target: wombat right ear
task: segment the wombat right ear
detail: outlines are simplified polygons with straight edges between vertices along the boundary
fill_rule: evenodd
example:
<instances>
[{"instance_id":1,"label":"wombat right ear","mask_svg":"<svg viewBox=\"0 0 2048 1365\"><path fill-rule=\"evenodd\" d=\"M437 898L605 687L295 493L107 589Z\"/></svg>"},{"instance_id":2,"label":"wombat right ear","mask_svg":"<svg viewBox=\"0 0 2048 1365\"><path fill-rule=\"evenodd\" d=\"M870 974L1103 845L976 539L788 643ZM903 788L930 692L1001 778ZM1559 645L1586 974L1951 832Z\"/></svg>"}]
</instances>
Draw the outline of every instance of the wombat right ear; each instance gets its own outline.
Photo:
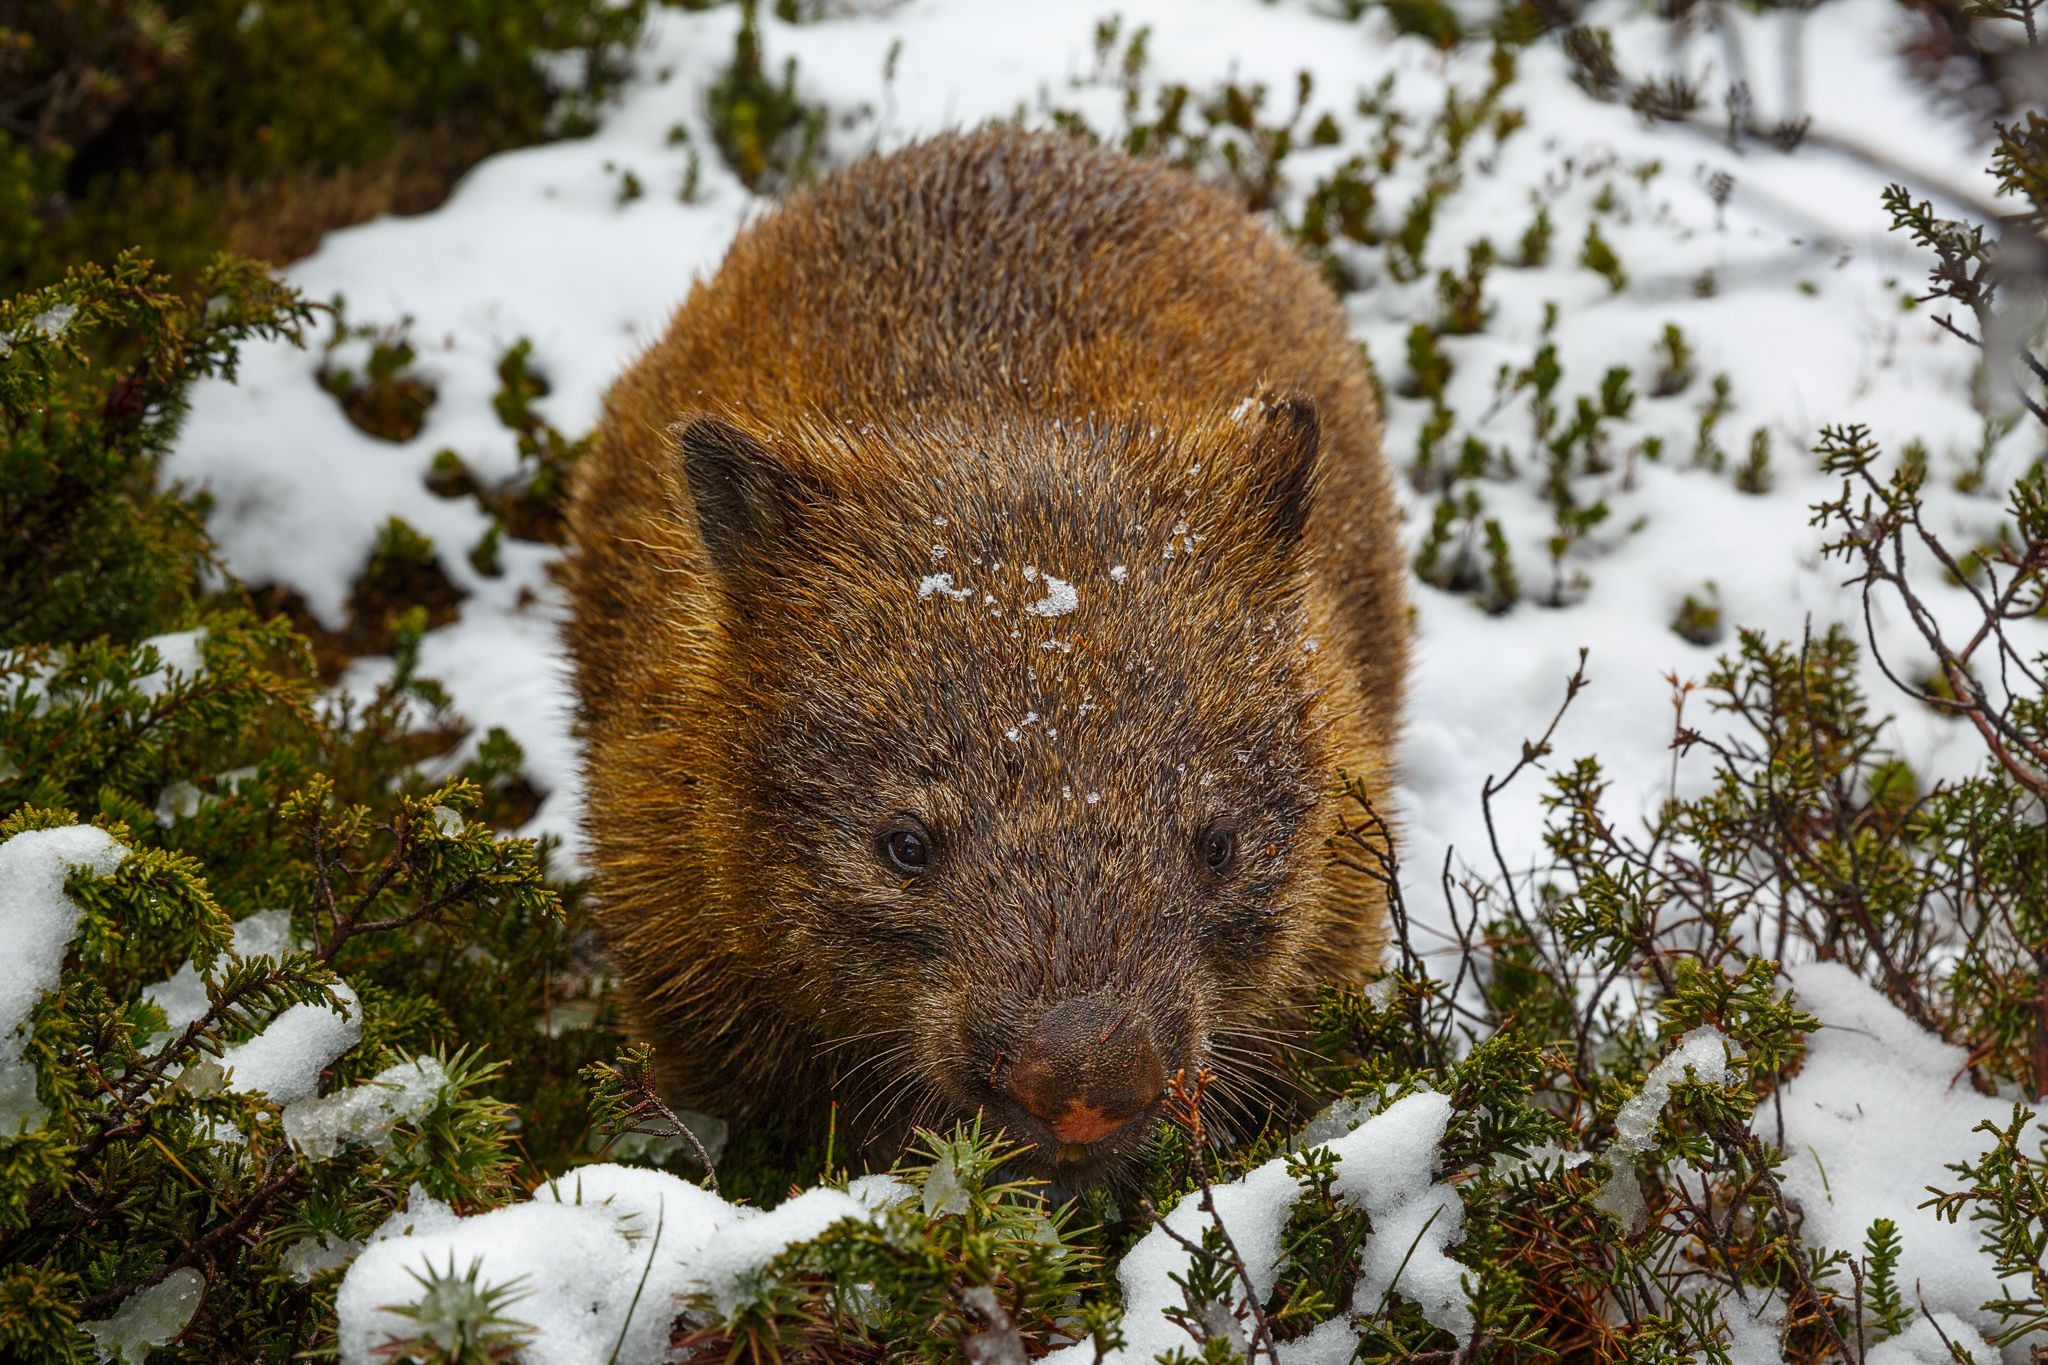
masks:
<instances>
[{"instance_id":1,"label":"wombat right ear","mask_svg":"<svg viewBox=\"0 0 2048 1365\"><path fill-rule=\"evenodd\" d=\"M697 415L670 428L677 443L703 543L718 573L728 579L742 572L795 528L809 499L807 483L762 442L723 419Z\"/></svg>"},{"instance_id":2,"label":"wombat right ear","mask_svg":"<svg viewBox=\"0 0 2048 1365\"><path fill-rule=\"evenodd\" d=\"M1301 538L1312 505L1320 451L1320 423L1313 400L1297 394L1261 395L1257 399L1261 414L1259 487L1269 530L1276 542L1290 547Z\"/></svg>"}]
</instances>

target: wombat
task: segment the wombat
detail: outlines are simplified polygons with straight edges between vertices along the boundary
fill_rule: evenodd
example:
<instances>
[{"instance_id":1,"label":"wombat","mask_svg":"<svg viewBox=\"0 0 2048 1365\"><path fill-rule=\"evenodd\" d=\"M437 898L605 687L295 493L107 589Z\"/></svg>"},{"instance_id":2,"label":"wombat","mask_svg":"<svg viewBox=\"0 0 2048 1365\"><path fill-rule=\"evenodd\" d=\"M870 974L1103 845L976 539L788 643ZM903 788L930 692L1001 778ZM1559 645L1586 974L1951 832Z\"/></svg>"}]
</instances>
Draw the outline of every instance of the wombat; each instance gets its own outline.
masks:
<instances>
[{"instance_id":1,"label":"wombat","mask_svg":"<svg viewBox=\"0 0 2048 1365\"><path fill-rule=\"evenodd\" d=\"M1334 856L1345 776L1383 791L1403 689L1407 618L1393 507L1369 382L1336 300L1318 273L1228 196L1180 172L1056 134L997 131L939 137L846 168L751 224L616 388L573 493L569 632L586 730L587 832L601 921L634 1029L657 1046L663 1084L680 1103L794 1132L827 1118L884 1160L913 1129L983 1114L1031 1149L1028 1168L1066 1187L1131 1171L1160 1115L1169 1078L1208 1067L1222 1104L1258 1088L1268 1042L1295 1022L1317 986L1370 977L1386 935L1384 894L1351 860Z\"/></svg>"}]
</instances>

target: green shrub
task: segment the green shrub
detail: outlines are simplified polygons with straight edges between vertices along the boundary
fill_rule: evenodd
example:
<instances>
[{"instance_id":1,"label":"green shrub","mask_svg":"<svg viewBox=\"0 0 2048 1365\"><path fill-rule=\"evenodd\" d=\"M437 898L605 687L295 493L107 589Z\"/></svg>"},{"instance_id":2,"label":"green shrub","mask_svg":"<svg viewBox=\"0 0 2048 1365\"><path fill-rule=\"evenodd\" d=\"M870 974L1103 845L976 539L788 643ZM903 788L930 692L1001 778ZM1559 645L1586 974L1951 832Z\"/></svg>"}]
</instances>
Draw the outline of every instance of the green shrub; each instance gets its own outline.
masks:
<instances>
[{"instance_id":1,"label":"green shrub","mask_svg":"<svg viewBox=\"0 0 2048 1365\"><path fill-rule=\"evenodd\" d=\"M167 7L144 0L8 0L0 5L0 89L23 92L0 130L0 294L58 279L66 266L141 245L171 274L188 282L216 250L231 246L279 261L312 249L321 231L389 210L418 211L437 202L459 172L490 151L587 129L597 104L623 75L627 50L640 32L648 0L460 0L459 4L398 0L203 0Z\"/></svg>"},{"instance_id":2,"label":"green shrub","mask_svg":"<svg viewBox=\"0 0 2048 1365\"><path fill-rule=\"evenodd\" d=\"M774 192L807 182L817 171L825 130L825 111L802 101L796 92L796 62L786 61L779 82L768 73L760 39L758 0L740 0L742 16L731 64L707 93L707 112L719 150L745 187L756 192Z\"/></svg>"},{"instance_id":3,"label":"green shrub","mask_svg":"<svg viewBox=\"0 0 2048 1365\"><path fill-rule=\"evenodd\" d=\"M199 574L210 560L198 506L154 490L155 472L181 417L189 385L205 375L233 375L235 346L248 337L294 334L310 311L251 264L222 260L210 266L200 279L201 305L178 295L134 255L124 255L110 271L88 265L51 289L0 301L0 590L0 645L69 643L103 635L124 641L184 626L196 610ZM87 359L104 342L122 360L101 364Z\"/></svg>"},{"instance_id":4,"label":"green shrub","mask_svg":"<svg viewBox=\"0 0 2048 1365\"><path fill-rule=\"evenodd\" d=\"M62 972L33 1011L26 1055L33 1093L13 1095L0 1150L0 1349L32 1359L87 1360L92 1344L78 1329L145 1295L203 1285L204 1306L178 1347L190 1359L281 1357L318 1346L332 1330L332 1269L415 1189L470 1211L501 1202L591 1142L576 1070L611 1034L572 946L578 920L544 879L545 849L493 833L496 790L519 765L516 745L494 734L460 775L429 785L412 765L458 731L438 687L414 675L422 611L398 612L395 676L360 704L316 705L308 646L282 620L256 621L232 588L209 588L210 552L194 507L152 481L187 388L199 376L230 371L240 338L296 331L308 309L249 265L222 263L209 271L205 307L178 298L137 259L110 272L87 269L0 308L13 363L0 367L0 460L23 555L10 566L0 692L0 839L92 821L128 852L111 874L67 879L79 920ZM361 1038L324 1069L329 1094L423 1058L428 1086L405 1121L327 1151L286 1140L276 1099L226 1087L216 1059L297 1008L343 1005ZM232 926L282 908L289 931L261 949L232 943ZM151 990L183 972L192 1018L171 1029Z\"/></svg>"}]
</instances>

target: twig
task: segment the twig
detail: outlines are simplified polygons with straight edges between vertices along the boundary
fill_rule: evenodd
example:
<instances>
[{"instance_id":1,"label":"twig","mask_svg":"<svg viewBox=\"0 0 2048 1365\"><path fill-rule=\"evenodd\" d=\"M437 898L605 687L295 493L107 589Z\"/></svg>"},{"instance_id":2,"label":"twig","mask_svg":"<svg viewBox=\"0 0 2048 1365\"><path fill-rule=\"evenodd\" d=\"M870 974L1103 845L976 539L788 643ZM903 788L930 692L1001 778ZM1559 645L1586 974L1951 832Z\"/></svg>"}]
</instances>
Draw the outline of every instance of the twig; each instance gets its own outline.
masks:
<instances>
[{"instance_id":1,"label":"twig","mask_svg":"<svg viewBox=\"0 0 2048 1365\"><path fill-rule=\"evenodd\" d=\"M1166 1110L1169 1116L1181 1122L1188 1129L1193 1147L1195 1175L1200 1193L1200 1206L1211 1218L1226 1249L1228 1266L1244 1285L1247 1305L1253 1320L1253 1331L1248 1346L1248 1360L1258 1360L1262 1350L1268 1360L1278 1363L1278 1352L1272 1330L1245 1262L1215 1207L1212 1188L1203 1159L1206 1147L1206 1132L1201 1108L1204 1091L1215 1078L1207 1068L1199 1068L1190 1084L1185 1070L1177 1071L1168 1085ZM1162 1220L1156 1225L1166 1230L1168 1236L1184 1247L1190 1244ZM1198 1246L1192 1248L1196 1255L1208 1255Z\"/></svg>"}]
</instances>

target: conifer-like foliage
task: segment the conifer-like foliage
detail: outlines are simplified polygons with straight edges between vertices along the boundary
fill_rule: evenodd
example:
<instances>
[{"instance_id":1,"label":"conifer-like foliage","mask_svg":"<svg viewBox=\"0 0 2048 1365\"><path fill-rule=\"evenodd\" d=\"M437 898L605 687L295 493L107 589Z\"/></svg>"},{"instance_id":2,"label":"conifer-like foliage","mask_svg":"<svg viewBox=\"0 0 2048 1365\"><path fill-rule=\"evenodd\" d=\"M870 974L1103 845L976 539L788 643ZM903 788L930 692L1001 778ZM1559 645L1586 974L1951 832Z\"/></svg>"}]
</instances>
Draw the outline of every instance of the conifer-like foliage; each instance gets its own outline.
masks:
<instances>
[{"instance_id":1,"label":"conifer-like foliage","mask_svg":"<svg viewBox=\"0 0 2048 1365\"><path fill-rule=\"evenodd\" d=\"M588 129L596 105L621 77L646 11L646 0L466 0L462 3L373 0L201 0L169 6L147 0L4 0L0 13L0 290L52 283L69 263L145 244L158 264L188 284L215 251L232 245L279 262L312 249L321 231L390 210L418 211L438 201L461 170L495 149ZM550 67L537 54L562 54Z\"/></svg>"},{"instance_id":2,"label":"conifer-like foliage","mask_svg":"<svg viewBox=\"0 0 2048 1365\"><path fill-rule=\"evenodd\" d=\"M189 1359L284 1358L319 1345L330 1329L334 1258L419 1194L467 1209L491 1206L519 1190L522 1160L559 1161L582 1140L581 1089L560 1050L582 1034L542 1032L551 980L571 959L562 899L545 881L543 850L492 830L493 788L517 767L516 746L498 737L466 773L430 784L414 770L422 738L452 732L442 696L410 663L423 620L400 621L396 675L363 705L319 701L306 641L217 586L197 507L155 483L155 463L196 378L232 370L234 343L247 336L296 332L309 310L254 267L224 262L209 272L201 301L179 296L135 258L109 271L88 268L0 309L11 352L0 374L9 552L0 690L0 840L95 823L127 852L111 875L72 875L66 893L78 916L61 972L34 1000L21 1055L28 1074L0 1145L0 1355L47 1360L92 1359L81 1323L104 1322L135 1297L195 1272L204 1292L178 1343ZM233 1049L311 1012L333 1018L351 1044L296 1063L311 1073L272 1088L334 1093L425 1058L433 1084L399 1119L351 1126L322 1142L292 1132L289 1101L237 1087L259 1058ZM261 951L245 947L234 926L282 911L289 929Z\"/></svg>"}]
</instances>

